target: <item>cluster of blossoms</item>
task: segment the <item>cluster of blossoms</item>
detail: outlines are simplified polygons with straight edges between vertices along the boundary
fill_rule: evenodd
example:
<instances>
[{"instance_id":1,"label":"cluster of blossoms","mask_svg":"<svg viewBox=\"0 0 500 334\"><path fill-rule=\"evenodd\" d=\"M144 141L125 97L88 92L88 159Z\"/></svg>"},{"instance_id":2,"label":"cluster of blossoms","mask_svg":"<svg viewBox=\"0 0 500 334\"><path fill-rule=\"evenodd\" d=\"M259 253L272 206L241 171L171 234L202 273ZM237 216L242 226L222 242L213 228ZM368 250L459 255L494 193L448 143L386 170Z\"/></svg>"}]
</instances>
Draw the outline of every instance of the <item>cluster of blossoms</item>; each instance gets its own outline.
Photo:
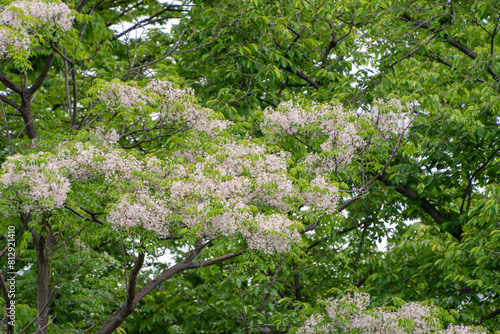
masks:
<instances>
[{"instance_id":1,"label":"cluster of blossoms","mask_svg":"<svg viewBox=\"0 0 500 334\"><path fill-rule=\"evenodd\" d=\"M22 33L17 33L17 32L0 25L0 57L4 56L8 51L9 46L14 50L23 50L28 51L31 42L27 35ZM0 17L2 14L0 12Z\"/></svg>"},{"instance_id":2,"label":"cluster of blossoms","mask_svg":"<svg viewBox=\"0 0 500 334\"><path fill-rule=\"evenodd\" d=\"M461 326L450 325L446 330L440 330L441 326L440 321L433 316L433 307L412 302L403 305L397 309L389 310L380 308L368 309L370 297L365 293L354 293L354 295L347 295L339 299L328 299L326 309L328 316L327 318L316 314L304 323L298 332L301 334L325 333L323 334L344 333L396 334L420 334L429 333L450 334L454 333L469 334L487 334L479 330L461 325Z\"/></svg>"},{"instance_id":3,"label":"cluster of blossoms","mask_svg":"<svg viewBox=\"0 0 500 334\"><path fill-rule=\"evenodd\" d=\"M478 329L474 329L465 325L461 324L462 325L450 325L444 330L442 330L438 333L443 334L485 334L487 333Z\"/></svg>"},{"instance_id":4,"label":"cluster of blossoms","mask_svg":"<svg viewBox=\"0 0 500 334\"><path fill-rule=\"evenodd\" d=\"M6 187L14 187L15 192L10 194L9 199L19 201L21 206L22 210L29 212L37 212L63 206L70 190L70 181L60 173L61 166L57 163L51 154L41 152L37 154L31 154L26 156L18 155L8 157L2 166L4 173L0 178L0 182Z\"/></svg>"},{"instance_id":5,"label":"cluster of blossoms","mask_svg":"<svg viewBox=\"0 0 500 334\"><path fill-rule=\"evenodd\" d=\"M328 156L324 154L320 153L321 154L315 153L308 153L301 159L300 164L305 167L305 170L309 173L324 174L326 171L326 174L330 173L335 170L338 165L335 157Z\"/></svg>"},{"instance_id":6,"label":"cluster of blossoms","mask_svg":"<svg viewBox=\"0 0 500 334\"><path fill-rule=\"evenodd\" d=\"M314 104L310 107L304 108L290 101L281 103L276 110L270 107L264 109L264 120L262 128L265 133L279 140L284 135L290 136L300 141L309 147L316 138L323 139L320 146L323 151L335 157L336 165L348 164L356 153L356 149L364 145L364 140L358 135L358 131L355 124L348 119L353 116L346 112L342 106L334 106L327 104Z\"/></svg>"},{"instance_id":7,"label":"cluster of blossoms","mask_svg":"<svg viewBox=\"0 0 500 334\"><path fill-rule=\"evenodd\" d=\"M215 206L209 201L196 205L196 209L190 213L184 214L184 220L190 228L198 228L198 233L213 238L221 236L240 236L246 240L249 248L261 251L265 253L287 253L290 249L290 242L300 242L300 235L296 230L296 223L291 220L283 214L274 214L266 215L259 213L254 215L250 207L241 202L235 201L229 201L224 205ZM220 209L214 211L214 206Z\"/></svg>"},{"instance_id":8,"label":"cluster of blossoms","mask_svg":"<svg viewBox=\"0 0 500 334\"><path fill-rule=\"evenodd\" d=\"M110 207L107 220L113 228L123 231L133 231L138 227L154 232L161 237L172 232L172 222L180 219L187 227L206 237L232 236L245 239L250 248L269 253L289 251L291 242L298 242L300 238L296 223L289 219L285 213L261 214L255 205L263 205L280 210L288 209L288 199L296 192L291 181L286 175L286 154L268 154L265 147L257 144L229 142L225 145L218 144L219 149L199 158L199 163L183 165L172 159L161 161L156 158L140 159L118 147L116 143L118 136L114 130L106 132L101 128L96 131L97 146L91 141L84 143L79 142L60 145L54 153L10 156L2 166L3 170L0 180L5 195L17 209L34 214L58 209L65 205L74 185L98 184L104 193L95 194L115 202Z\"/></svg>"},{"instance_id":9,"label":"cluster of blossoms","mask_svg":"<svg viewBox=\"0 0 500 334\"><path fill-rule=\"evenodd\" d=\"M327 213L335 213L339 199L339 192L337 187L331 184L323 177L323 176L319 175L310 182L311 187L313 191L307 192L302 195L305 200L306 204L312 206L321 210Z\"/></svg>"},{"instance_id":10,"label":"cluster of blossoms","mask_svg":"<svg viewBox=\"0 0 500 334\"><path fill-rule=\"evenodd\" d=\"M285 211L289 209L291 198L298 193L292 181L286 174L287 163L285 154L267 154L266 147L252 143L238 143L230 141L225 143L219 143L217 149L204 157L201 161L195 163L188 177L174 181L170 189L171 200L179 203L178 208L184 207L187 200L191 201L192 208L185 210L185 221L189 227L200 227L198 233L212 237L219 235L227 236L237 234L242 236L248 241L249 247L267 252L286 252L289 248L290 240L299 241L299 234L293 229L294 223L283 214L274 214L267 216L252 213L252 208L261 205Z\"/></svg>"},{"instance_id":11,"label":"cluster of blossoms","mask_svg":"<svg viewBox=\"0 0 500 334\"><path fill-rule=\"evenodd\" d=\"M308 172L327 175L350 163L355 155L364 150L377 138L386 141L390 140L396 135L404 136L408 134L410 126L414 119L406 111L411 109L410 105L403 106L399 100L391 100L387 102L376 100L372 106L372 111L363 115L347 111L340 105L333 106L328 104L315 104L306 108L290 102L281 103L276 109L269 107L264 110L264 121L261 128L273 141L279 141L290 137L304 145L307 151L301 163ZM366 125L377 130L377 135L365 140L360 133L365 130Z\"/></svg>"},{"instance_id":12,"label":"cluster of blossoms","mask_svg":"<svg viewBox=\"0 0 500 334\"><path fill-rule=\"evenodd\" d=\"M0 184L12 190L8 196L10 200L18 203L23 211L37 213L62 207L65 203L73 181L85 181L101 177L105 178L107 182L118 179L127 179L133 181L137 180L136 172L144 170L141 162L134 157L125 155L122 151L116 148L114 143L107 141L103 148L87 143L85 144L78 142L73 145L60 146L55 154L44 152L27 155L16 155L8 157L2 166L3 172L0 178ZM109 135L100 134L108 140L117 139L116 133L113 129Z\"/></svg>"},{"instance_id":13,"label":"cluster of blossoms","mask_svg":"<svg viewBox=\"0 0 500 334\"><path fill-rule=\"evenodd\" d=\"M47 29L50 31L59 31L63 32L67 31L71 28L74 17L70 9L65 3L57 2L50 2L38 0L34 0L25 1L16 1L5 7L0 13L0 57L8 52L8 46L12 46L14 50L24 50L28 51L31 43L29 36L34 34L38 34L42 29Z\"/></svg>"},{"instance_id":14,"label":"cluster of blossoms","mask_svg":"<svg viewBox=\"0 0 500 334\"><path fill-rule=\"evenodd\" d=\"M231 123L225 120L217 119L212 111L201 107L197 104L194 96L194 92L191 88L186 89L176 88L171 82L153 79L143 88L117 81L110 82L99 86L97 93L97 97L102 104L108 109L120 108L137 112L157 124L162 124L162 127L167 128L170 126L179 126L183 124L192 129L214 135L221 131L225 130L229 127Z\"/></svg>"},{"instance_id":15,"label":"cluster of blossoms","mask_svg":"<svg viewBox=\"0 0 500 334\"><path fill-rule=\"evenodd\" d=\"M373 104L370 113L367 114L368 118L373 125L380 133L383 137L395 134L404 136L408 134L411 125L414 119L408 113L404 112L412 109L410 104L403 105L399 100L393 99L386 102L379 99L376 99Z\"/></svg>"},{"instance_id":16,"label":"cluster of blossoms","mask_svg":"<svg viewBox=\"0 0 500 334\"><path fill-rule=\"evenodd\" d=\"M96 188L90 184L99 185L97 195L109 203L107 220L115 229L136 232L140 227L162 236L171 234L177 227L186 227L200 235L212 238L220 236L242 238L246 240L250 248L268 252L287 252L292 243L300 240L299 225L289 218L288 214L305 204L311 209L334 214L339 199L338 190L326 177L315 172L311 174L309 183L295 180L289 172L291 154L251 141L216 135L228 127L228 122L218 119L212 112L197 105L192 91L176 88L170 83L153 79L144 89L115 82L99 85L95 91L105 108L123 108L142 112L144 119L162 118L165 123L182 125L176 129L191 129L189 135L180 137L176 142L179 149L167 159L162 160L152 157L142 159L118 147L117 142L122 137L115 131L106 131L102 128L96 129L92 140L85 142L69 142L59 146L54 153L10 157L4 164L0 184L17 210L35 213L64 207L73 186ZM317 106L307 113L309 122L305 127L306 131L319 129L314 136L339 143L348 142L334 136L344 134L352 140L350 123L341 117L341 107ZM267 110L267 129L273 129L272 120L279 120ZM292 120L298 124L289 127L290 135L298 132L300 120ZM297 106L292 113L306 113ZM287 113L282 110L274 112L279 116ZM321 160L327 163L332 157Z\"/></svg>"},{"instance_id":17,"label":"cluster of blossoms","mask_svg":"<svg viewBox=\"0 0 500 334\"><path fill-rule=\"evenodd\" d=\"M119 107L128 108L135 108L139 109L153 101L148 95L144 94L141 89L136 87L132 86L119 82L111 82L106 84L103 88L98 91L99 97L104 103L106 107L111 109Z\"/></svg>"},{"instance_id":18,"label":"cluster of blossoms","mask_svg":"<svg viewBox=\"0 0 500 334\"><path fill-rule=\"evenodd\" d=\"M132 195L126 194L120 201L110 212L107 219L118 229L128 230L132 227L136 226L140 226L147 230L153 231L162 236L166 234L166 221L172 213L167 203L163 200L152 197L149 192L143 191Z\"/></svg>"}]
</instances>

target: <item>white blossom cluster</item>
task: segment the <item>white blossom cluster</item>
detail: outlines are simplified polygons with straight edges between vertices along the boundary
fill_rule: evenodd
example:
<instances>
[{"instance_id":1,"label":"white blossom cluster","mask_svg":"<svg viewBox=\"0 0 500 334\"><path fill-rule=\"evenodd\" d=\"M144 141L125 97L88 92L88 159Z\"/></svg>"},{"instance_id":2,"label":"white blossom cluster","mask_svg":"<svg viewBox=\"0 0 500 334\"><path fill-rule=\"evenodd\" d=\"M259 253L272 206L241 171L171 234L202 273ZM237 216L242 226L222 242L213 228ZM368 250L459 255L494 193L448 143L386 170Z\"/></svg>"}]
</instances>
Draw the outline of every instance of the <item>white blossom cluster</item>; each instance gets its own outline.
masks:
<instances>
[{"instance_id":1,"label":"white blossom cluster","mask_svg":"<svg viewBox=\"0 0 500 334\"><path fill-rule=\"evenodd\" d=\"M328 299L326 309L328 316L329 317L325 318L317 314L305 322L303 326L299 329L298 333L302 334L333 333L400 334L421 334L428 333L451 334L486 334L486 333L476 329L461 325L460 326L450 325L446 330L441 330L440 322L433 316L433 307L412 302L407 303L394 310L389 310L381 308L368 309L370 297L365 293L354 293L354 295L346 295L339 299Z\"/></svg>"},{"instance_id":2,"label":"white blossom cluster","mask_svg":"<svg viewBox=\"0 0 500 334\"><path fill-rule=\"evenodd\" d=\"M186 215L185 221L190 228L201 227L200 233L214 239L219 236L240 236L246 240L249 248L261 251L265 253L287 253L290 249L290 242L300 242L300 235L295 228L296 223L286 217L286 215L274 213L270 215L258 214L254 216L248 206L241 202L233 201L229 201L228 205L224 207L222 213L214 216L210 210L210 202L199 204L196 209L196 214Z\"/></svg>"},{"instance_id":3,"label":"white blossom cluster","mask_svg":"<svg viewBox=\"0 0 500 334\"><path fill-rule=\"evenodd\" d=\"M400 100L394 99L385 102L380 99L376 99L372 105L370 113L367 114L368 118L374 127L380 132L382 136L389 136L393 134L407 136L414 118L410 115L407 111L412 109L410 104L403 105Z\"/></svg>"},{"instance_id":4,"label":"white blossom cluster","mask_svg":"<svg viewBox=\"0 0 500 334\"><path fill-rule=\"evenodd\" d=\"M21 209L27 212L39 212L63 206L70 190L70 182L67 178L60 174L60 166L50 154L44 153L26 155L17 155L8 157L1 167L4 171L0 178L0 183L7 187L16 186L16 194L11 194L9 199L20 201Z\"/></svg>"},{"instance_id":5,"label":"white blossom cluster","mask_svg":"<svg viewBox=\"0 0 500 334\"><path fill-rule=\"evenodd\" d=\"M461 324L462 325L449 325L446 330L443 330L438 333L442 334L485 334L487 333L478 329L474 329L465 325Z\"/></svg>"},{"instance_id":6,"label":"white blossom cluster","mask_svg":"<svg viewBox=\"0 0 500 334\"><path fill-rule=\"evenodd\" d=\"M268 154L264 146L251 143L238 143L231 141L207 155L196 164L178 165L173 159L162 161L156 158L139 159L116 146L117 136L115 131L105 131L101 127L95 131L96 142L71 142L59 146L54 154L46 153L11 156L2 166L3 172L0 178L1 189L20 210L34 214L61 208L66 204L73 185L99 184L99 195L115 201L111 206L106 220L117 230L134 232L138 227L151 231L162 237L171 232L171 222L180 218L189 228L209 237L232 236L246 240L250 248L270 253L289 251L292 242L300 241L300 235L297 231L297 224L288 218L286 213L273 213L265 215L256 210L256 205L262 205L279 210L287 210L289 199L296 191L286 172L286 154Z\"/></svg>"},{"instance_id":7,"label":"white blossom cluster","mask_svg":"<svg viewBox=\"0 0 500 334\"><path fill-rule=\"evenodd\" d=\"M230 126L231 122L215 118L212 111L201 107L196 103L193 90L189 88L185 89L176 88L171 82L152 78L144 88L134 86L121 82L115 81L104 84L98 90L98 99L109 109L119 108L132 109L150 117L152 119L161 119L170 125L183 123L188 125L191 129L204 132L211 136L216 134L221 131L225 130Z\"/></svg>"},{"instance_id":8,"label":"white blossom cluster","mask_svg":"<svg viewBox=\"0 0 500 334\"><path fill-rule=\"evenodd\" d=\"M290 242L299 240L299 234L293 228L294 223L284 215L274 214L267 216L252 213L251 206L261 205L285 211L289 209L290 198L297 193L292 181L286 174L287 163L285 154L268 154L265 147L251 143L238 143L230 141L219 145L218 150L206 155L203 160L196 163L188 177L173 181L170 190L171 201L177 201L180 207L184 207L187 199L197 199L192 203L193 207L185 211L185 220L191 228L199 227L199 233L211 237L219 235L239 235L246 239L250 248L268 252L286 252L290 246Z\"/></svg>"},{"instance_id":9,"label":"white blossom cluster","mask_svg":"<svg viewBox=\"0 0 500 334\"><path fill-rule=\"evenodd\" d=\"M305 170L309 173L323 174L324 172L329 173L334 170L338 165L336 157L327 156L324 154L312 153L308 153L301 159L300 164L305 167Z\"/></svg>"},{"instance_id":10,"label":"white blossom cluster","mask_svg":"<svg viewBox=\"0 0 500 334\"><path fill-rule=\"evenodd\" d=\"M218 151L208 155L200 162L196 163L190 178L174 182L171 189L173 198L182 198L196 194L203 197L214 195L219 199L224 200L237 199L245 203L255 200L267 206L278 207L285 210L288 206L287 199L295 194L292 182L286 175L287 162L283 155L271 154L265 154L266 148L252 143L240 144L232 142L219 145Z\"/></svg>"},{"instance_id":11,"label":"white blossom cluster","mask_svg":"<svg viewBox=\"0 0 500 334\"><path fill-rule=\"evenodd\" d=\"M65 203L73 181L84 181L98 177L102 177L109 181L119 179L137 180L136 171L144 171L143 165L134 156L127 156L120 150L115 147L108 147L100 148L90 143L85 144L78 142L71 146L60 146L55 154L41 152L36 154L24 155L19 154L8 157L2 166L3 173L0 177L0 184L7 188L12 187L15 193L10 193L10 199L19 202L20 208L26 212L37 213L62 207ZM116 137L116 132L111 131L110 137Z\"/></svg>"},{"instance_id":12,"label":"white blossom cluster","mask_svg":"<svg viewBox=\"0 0 500 334\"><path fill-rule=\"evenodd\" d=\"M99 90L99 98L105 103L106 107L113 109L118 107L129 108L135 108L139 109L148 104L152 102L152 99L139 88L122 83L116 82L111 82L106 84L103 88Z\"/></svg>"},{"instance_id":13,"label":"white blossom cluster","mask_svg":"<svg viewBox=\"0 0 500 334\"><path fill-rule=\"evenodd\" d=\"M299 225L289 218L289 212L305 204L312 209L331 213L335 212L339 197L337 188L323 175L312 173L309 184L297 181L289 172L290 154L252 141L215 135L227 127L228 123L218 119L209 111L196 105L192 91L175 88L171 83L153 79L144 89L116 82L101 85L95 89L106 108L131 108L143 110L146 116L160 115L174 124L182 123L192 130L189 135L180 137L177 144L180 150L167 159L161 160L155 157L140 158L118 147L117 141L121 138L115 130L107 131L99 127L94 131L92 139L85 142L70 142L60 145L52 155L48 153L26 156L17 155L9 158L4 164L0 182L12 203L16 203L18 209L33 213L57 209L65 205L74 184L98 190L96 195L109 202L107 220L116 230L136 232L139 227L163 236L171 233L176 226L186 227L199 235L215 238L223 236L246 240L249 247L265 252L287 252L293 242L300 241ZM348 128L347 123L335 120L341 116L330 115L332 107L317 106L317 111L325 116L320 122L310 115L310 122L323 131L319 136L332 136L335 132ZM209 134L208 138L199 131Z\"/></svg>"},{"instance_id":14,"label":"white blossom cluster","mask_svg":"<svg viewBox=\"0 0 500 334\"><path fill-rule=\"evenodd\" d=\"M112 146L116 145L120 138L116 130L112 129L108 131L102 126L98 126L93 132L93 133L97 140L103 144L105 146Z\"/></svg>"},{"instance_id":15,"label":"white blossom cluster","mask_svg":"<svg viewBox=\"0 0 500 334\"><path fill-rule=\"evenodd\" d=\"M91 144L76 143L75 145L69 148L62 148L54 160L64 173L73 180L86 180L90 178L104 177L108 183L113 180L127 180L134 181L138 179L136 175L137 172L145 171L144 164L133 156L129 155L125 155L123 151L114 147L99 148Z\"/></svg>"},{"instance_id":16,"label":"white blossom cluster","mask_svg":"<svg viewBox=\"0 0 500 334\"><path fill-rule=\"evenodd\" d=\"M301 194L305 200L305 204L309 205L322 210L327 213L335 213L339 199L339 192L337 187L331 184L327 181L325 177L319 175L310 182L311 188L312 191Z\"/></svg>"},{"instance_id":17,"label":"white blossom cluster","mask_svg":"<svg viewBox=\"0 0 500 334\"><path fill-rule=\"evenodd\" d=\"M285 253L289 251L290 247L290 243L285 240L290 240L297 243L300 239L300 234L293 228L294 222L289 219L285 216L281 214L264 215L260 214L254 219L257 223L257 231L251 234L248 239L248 246L252 249L257 249L269 253L277 252L278 253Z\"/></svg>"},{"instance_id":18,"label":"white blossom cluster","mask_svg":"<svg viewBox=\"0 0 500 334\"><path fill-rule=\"evenodd\" d=\"M108 221L113 224L115 228L122 229L127 231L136 226L140 226L147 230L155 232L160 236L164 236L167 232L168 227L166 221L172 213L169 208L168 203L163 200L151 197L150 193L144 191L131 195L125 195L115 207L111 211L108 216Z\"/></svg>"},{"instance_id":19,"label":"white blossom cluster","mask_svg":"<svg viewBox=\"0 0 500 334\"><path fill-rule=\"evenodd\" d=\"M349 164L356 152L356 150L364 144L364 140L358 135L358 131L355 125L349 120L350 114L344 110L342 106L334 106L327 104L315 104L307 108L302 107L290 101L281 103L276 110L270 107L264 109L264 120L262 128L265 133L273 137L278 138L287 135L299 140L304 144L311 145L311 141L317 138L324 138L320 148L326 153L331 153L335 157L335 165Z\"/></svg>"},{"instance_id":20,"label":"white blossom cluster","mask_svg":"<svg viewBox=\"0 0 500 334\"><path fill-rule=\"evenodd\" d=\"M11 29L8 29L4 26L0 26L0 57L3 57L8 51L9 45L15 50L23 50L28 51L30 46L31 42L27 35L22 32L17 32ZM0 12L0 17L2 14Z\"/></svg>"},{"instance_id":21,"label":"white blossom cluster","mask_svg":"<svg viewBox=\"0 0 500 334\"><path fill-rule=\"evenodd\" d=\"M42 29L58 30L64 32L71 28L74 17L70 9L65 3L36 0L24 0L20 1L16 1L5 7L0 13L0 56L6 55L9 46L13 46L14 50L29 49L31 42L28 36L36 34Z\"/></svg>"}]
</instances>

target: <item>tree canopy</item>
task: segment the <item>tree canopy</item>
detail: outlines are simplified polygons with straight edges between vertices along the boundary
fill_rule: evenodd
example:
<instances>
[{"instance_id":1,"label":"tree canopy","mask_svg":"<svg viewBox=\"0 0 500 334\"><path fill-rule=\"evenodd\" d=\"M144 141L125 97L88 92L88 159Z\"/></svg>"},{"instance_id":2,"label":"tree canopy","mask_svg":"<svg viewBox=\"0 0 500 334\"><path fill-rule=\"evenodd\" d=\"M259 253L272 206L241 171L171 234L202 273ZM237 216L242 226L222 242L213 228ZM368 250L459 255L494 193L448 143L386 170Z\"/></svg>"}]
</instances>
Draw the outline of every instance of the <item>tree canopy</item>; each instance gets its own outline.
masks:
<instances>
[{"instance_id":1,"label":"tree canopy","mask_svg":"<svg viewBox=\"0 0 500 334\"><path fill-rule=\"evenodd\" d=\"M254 333L377 332L425 333L498 332L500 325L500 185L499 38L500 4L493 0L461 1L411 1L237 0L215 1L7 0L0 3L0 107L2 114L0 192L3 213L0 264L1 309L3 332L86 333ZM15 307L15 320L9 322L9 307Z\"/></svg>"}]
</instances>

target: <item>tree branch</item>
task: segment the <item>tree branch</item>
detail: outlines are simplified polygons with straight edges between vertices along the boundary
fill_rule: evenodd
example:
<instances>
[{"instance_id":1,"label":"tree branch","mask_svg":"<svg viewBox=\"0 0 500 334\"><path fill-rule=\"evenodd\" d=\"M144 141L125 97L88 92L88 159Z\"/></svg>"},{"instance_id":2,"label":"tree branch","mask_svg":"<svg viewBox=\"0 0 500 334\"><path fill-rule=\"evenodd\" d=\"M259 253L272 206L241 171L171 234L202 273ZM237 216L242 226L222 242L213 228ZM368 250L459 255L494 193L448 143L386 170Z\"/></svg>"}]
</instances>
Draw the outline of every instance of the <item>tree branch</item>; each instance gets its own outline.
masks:
<instances>
[{"instance_id":1,"label":"tree branch","mask_svg":"<svg viewBox=\"0 0 500 334\"><path fill-rule=\"evenodd\" d=\"M126 307L133 307L134 299L136 293L137 279L138 274L143 265L145 257L145 252L140 252L130 272L129 278L127 295L126 302Z\"/></svg>"},{"instance_id":2,"label":"tree branch","mask_svg":"<svg viewBox=\"0 0 500 334\"><path fill-rule=\"evenodd\" d=\"M499 315L500 315L500 309L497 309L497 310L493 312L482 318L481 317L480 323L482 324L487 321L492 319Z\"/></svg>"},{"instance_id":3,"label":"tree branch","mask_svg":"<svg viewBox=\"0 0 500 334\"><path fill-rule=\"evenodd\" d=\"M396 191L406 197L406 198L419 201L420 206L438 225L442 225L446 221L446 217L440 212L425 198L419 194L415 190L402 186L396 186L393 182L389 180L389 175L384 172L379 179L381 182L390 187L394 187ZM451 233L456 239L461 240L461 233L452 232L454 233Z\"/></svg>"},{"instance_id":4,"label":"tree branch","mask_svg":"<svg viewBox=\"0 0 500 334\"><path fill-rule=\"evenodd\" d=\"M19 94L22 94L22 88L18 86L1 72L0 73L0 82L1 82L8 88Z\"/></svg>"},{"instance_id":5,"label":"tree branch","mask_svg":"<svg viewBox=\"0 0 500 334\"><path fill-rule=\"evenodd\" d=\"M478 58L478 54L471 49L461 43L452 36L447 36L445 40L446 42L460 51L470 58L474 60ZM416 27L418 27L436 32L429 23L417 20L413 18L406 12L400 17L406 22L410 22ZM498 81L500 79L497 73L496 74L488 64L486 67L487 72L492 76L494 80Z\"/></svg>"},{"instance_id":6,"label":"tree branch","mask_svg":"<svg viewBox=\"0 0 500 334\"><path fill-rule=\"evenodd\" d=\"M293 71L293 70L290 66L283 68L287 71L298 76L300 78L304 80L314 87L317 91L320 87L321 86L317 83L311 78L307 76L304 72L297 70L298 71Z\"/></svg>"},{"instance_id":7,"label":"tree branch","mask_svg":"<svg viewBox=\"0 0 500 334\"><path fill-rule=\"evenodd\" d=\"M55 54L51 53L48 57L44 67L33 85L29 88L27 94L29 99L39 88L40 88L47 76L50 69L55 58Z\"/></svg>"},{"instance_id":8,"label":"tree branch","mask_svg":"<svg viewBox=\"0 0 500 334\"><path fill-rule=\"evenodd\" d=\"M16 109L16 110L20 108L21 107L14 102L6 97L5 97L1 95L0 96L0 100L6 103Z\"/></svg>"}]
</instances>

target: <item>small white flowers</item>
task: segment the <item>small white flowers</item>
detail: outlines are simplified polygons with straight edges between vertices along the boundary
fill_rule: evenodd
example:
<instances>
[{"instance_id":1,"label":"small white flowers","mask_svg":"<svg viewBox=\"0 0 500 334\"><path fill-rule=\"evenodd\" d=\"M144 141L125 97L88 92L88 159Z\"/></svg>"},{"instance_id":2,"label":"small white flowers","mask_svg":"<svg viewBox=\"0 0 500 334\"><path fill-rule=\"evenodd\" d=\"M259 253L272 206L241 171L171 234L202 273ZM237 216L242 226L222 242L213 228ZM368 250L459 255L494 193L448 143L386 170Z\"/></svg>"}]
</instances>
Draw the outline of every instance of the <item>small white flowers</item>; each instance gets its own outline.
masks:
<instances>
[{"instance_id":1,"label":"small white flowers","mask_svg":"<svg viewBox=\"0 0 500 334\"><path fill-rule=\"evenodd\" d=\"M170 188L171 201L177 204L190 228L198 228L198 233L212 237L221 236L240 236L247 240L249 248L269 252L287 252L290 248L290 241L299 241L299 235L294 227L295 223L288 219L285 214L277 214L265 215L252 212L251 206L261 205L286 212L289 208L289 198L297 192L292 181L286 174L287 167L286 154L268 154L265 146L249 143L238 143L230 141L219 145L218 150L206 155L192 167L192 172L190 176L173 182ZM191 201L195 209L184 204Z\"/></svg>"},{"instance_id":2,"label":"small white flowers","mask_svg":"<svg viewBox=\"0 0 500 334\"><path fill-rule=\"evenodd\" d=\"M326 300L327 304L326 309L328 316L327 318L317 314L305 322L297 333L304 334L355 333L390 334L422 334L426 333L449 334L486 334L485 332L461 325L459 326L451 325L445 330L440 330L441 325L438 319L434 317L434 309L430 306L413 302L407 303L396 309L391 309L377 308L369 309L370 297L367 293L355 293L352 295L346 295L342 298L336 299L331 298Z\"/></svg>"},{"instance_id":3,"label":"small white flowers","mask_svg":"<svg viewBox=\"0 0 500 334\"><path fill-rule=\"evenodd\" d=\"M4 8L0 13L0 57L7 53L10 45L13 51L23 49L28 51L31 43L29 36L35 34L39 33L42 29L55 30L62 32L68 31L72 25L73 16L70 9L66 4L59 2L50 2L38 0L22 1L16 1Z\"/></svg>"},{"instance_id":4,"label":"small white flowers","mask_svg":"<svg viewBox=\"0 0 500 334\"><path fill-rule=\"evenodd\" d=\"M117 142L127 136L112 129L96 128L89 142L68 142L58 147L54 152L11 157L3 164L0 185L15 209L35 214L58 209L64 206L75 185L89 188L106 204L102 210L107 212L107 221L117 230L135 233L142 228L160 235L168 235L177 225L186 227L201 236L215 237L233 237L247 242L249 248L269 253L288 251L293 243L300 240L299 225L290 219L295 211L304 206L322 214L335 214L340 197L336 182L332 182L333 173L341 164L348 164L364 141L360 135L355 116L345 112L341 106L315 104L306 109L291 103L283 103L275 110L265 109L262 128L269 137L280 139L290 136L303 141L308 152L297 164L302 175L297 178L292 170L291 154L257 140L245 140L223 132L231 125L214 112L198 106L192 90L176 88L172 83L154 79L143 88L117 81L95 85L93 101L105 109L120 109L120 113L140 113L141 122L151 121L152 127L179 130L190 129L189 135L178 137L175 144L179 149L168 158L141 157L118 147ZM400 109L400 103L389 102L391 108ZM309 141L316 141L314 150L309 150ZM384 127L396 130L394 122ZM128 129L134 134L145 129ZM382 124L383 116L377 116L378 124ZM39 15L46 18L48 14Z\"/></svg>"},{"instance_id":5,"label":"small white flowers","mask_svg":"<svg viewBox=\"0 0 500 334\"><path fill-rule=\"evenodd\" d=\"M101 103L108 109L118 109L137 112L144 117L150 120L154 120L157 127L159 123L165 128L172 128L179 127L183 124L187 125L190 129L205 133L209 136L214 136L230 127L231 123L226 120L218 119L217 115L211 110L203 108L196 103L193 90L177 88L171 82L155 79L151 79L144 88L117 81L106 83L99 85L96 94L95 100Z\"/></svg>"},{"instance_id":6,"label":"small white flowers","mask_svg":"<svg viewBox=\"0 0 500 334\"><path fill-rule=\"evenodd\" d=\"M71 11L66 4L59 2L50 2L38 0L22 1L15 1L6 7L0 18L0 24L18 28L25 27L25 29L35 29L41 25L48 25L53 28L58 28L62 31L66 31L70 29L72 25L72 18ZM30 20L25 19L26 16L31 16Z\"/></svg>"},{"instance_id":7,"label":"small white flowers","mask_svg":"<svg viewBox=\"0 0 500 334\"><path fill-rule=\"evenodd\" d=\"M339 192L337 187L329 183L323 176L319 175L314 179L310 182L311 187L311 191L303 194L303 196L306 202L305 204L313 206L318 209L322 210L328 213L335 213L337 209L337 205L339 200Z\"/></svg>"},{"instance_id":8,"label":"small white flowers","mask_svg":"<svg viewBox=\"0 0 500 334\"><path fill-rule=\"evenodd\" d=\"M68 179L59 173L61 166L56 162L50 154L39 153L25 156L19 155L8 157L2 166L5 172L0 178L0 183L7 187L11 186L15 187L16 197L11 193L11 199L19 200L21 206L24 211L37 213L46 210L50 210L54 208L59 208L63 206L70 188L70 183Z\"/></svg>"},{"instance_id":9,"label":"small white flowers","mask_svg":"<svg viewBox=\"0 0 500 334\"><path fill-rule=\"evenodd\" d=\"M264 121L262 126L264 132L274 138L279 139L286 135L290 136L298 140L304 145L311 146L314 139L321 139L321 149L326 153L332 152L331 155L335 157L335 166L349 164L356 152L356 149L364 144L363 139L358 135L356 126L349 119L351 115L340 106L334 106L327 104L314 104L307 108L296 105L292 101L281 103L276 110L268 106L264 111Z\"/></svg>"},{"instance_id":10,"label":"small white flowers","mask_svg":"<svg viewBox=\"0 0 500 334\"><path fill-rule=\"evenodd\" d=\"M317 168L316 173L331 172L340 167L350 164L355 155L366 148L369 144L361 134L366 126L367 120L370 125L372 131L376 130L378 138L388 141L396 135L406 136L414 119L406 111L412 109L410 105L403 106L400 101L394 99L387 102L376 100L373 104L370 112L363 115L347 111L341 105L319 104L313 104L306 108L289 101L281 103L276 109L269 107L264 110L264 121L261 128L272 140L277 141L290 137L296 140L299 145L303 145L309 152L303 162L313 161ZM312 149L316 150L322 154L311 153Z\"/></svg>"},{"instance_id":11,"label":"small white flowers","mask_svg":"<svg viewBox=\"0 0 500 334\"><path fill-rule=\"evenodd\" d=\"M406 111L412 109L410 104L403 106L399 100L393 99L384 103L381 99L376 99L373 104L371 110L368 114L369 119L376 129L380 132L382 136L389 136L394 134L406 136L408 133L413 120L413 118Z\"/></svg>"},{"instance_id":12,"label":"small white flowers","mask_svg":"<svg viewBox=\"0 0 500 334\"><path fill-rule=\"evenodd\" d=\"M168 234L168 225L166 220L172 213L168 207L168 203L162 200L150 196L149 192L145 191L130 195L125 195L118 204L110 211L108 218L109 222L117 228L121 228L128 230L135 226L141 226L145 229L155 232L159 235L163 236Z\"/></svg>"}]
</instances>

